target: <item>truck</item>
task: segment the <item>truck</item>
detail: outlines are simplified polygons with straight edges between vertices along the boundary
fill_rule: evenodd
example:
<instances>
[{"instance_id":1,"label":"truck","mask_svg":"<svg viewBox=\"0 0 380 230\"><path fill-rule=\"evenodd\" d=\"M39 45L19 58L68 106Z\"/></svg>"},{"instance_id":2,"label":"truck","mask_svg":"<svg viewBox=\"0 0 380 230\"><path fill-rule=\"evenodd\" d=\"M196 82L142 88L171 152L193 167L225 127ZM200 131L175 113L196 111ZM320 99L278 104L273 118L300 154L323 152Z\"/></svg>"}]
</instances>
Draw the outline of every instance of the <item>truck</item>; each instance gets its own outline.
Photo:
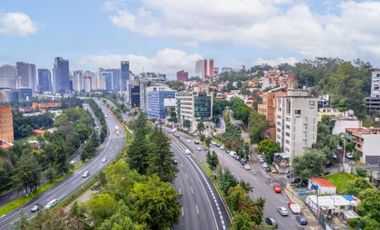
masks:
<instances>
[{"instance_id":1,"label":"truck","mask_svg":"<svg viewBox=\"0 0 380 230\"><path fill-rule=\"evenodd\" d=\"M289 201L288 204L289 209L291 210L293 214L300 214L301 212L301 207L296 203Z\"/></svg>"}]
</instances>

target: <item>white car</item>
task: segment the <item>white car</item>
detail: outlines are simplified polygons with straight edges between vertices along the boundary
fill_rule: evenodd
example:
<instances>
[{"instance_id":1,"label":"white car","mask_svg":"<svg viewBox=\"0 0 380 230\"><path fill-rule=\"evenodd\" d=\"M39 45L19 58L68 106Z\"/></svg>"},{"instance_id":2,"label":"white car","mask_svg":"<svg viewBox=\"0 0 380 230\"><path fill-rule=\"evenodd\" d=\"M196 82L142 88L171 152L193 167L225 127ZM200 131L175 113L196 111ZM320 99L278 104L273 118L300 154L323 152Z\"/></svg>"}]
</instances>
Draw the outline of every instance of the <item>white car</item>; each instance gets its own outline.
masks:
<instances>
[{"instance_id":1,"label":"white car","mask_svg":"<svg viewBox=\"0 0 380 230\"><path fill-rule=\"evenodd\" d=\"M250 170L251 168L249 164L245 164L244 167L246 170Z\"/></svg>"},{"instance_id":2,"label":"white car","mask_svg":"<svg viewBox=\"0 0 380 230\"><path fill-rule=\"evenodd\" d=\"M49 209L53 207L57 204L58 200L56 199L52 199L52 200L48 202L45 206L45 209Z\"/></svg>"},{"instance_id":3,"label":"white car","mask_svg":"<svg viewBox=\"0 0 380 230\"><path fill-rule=\"evenodd\" d=\"M200 147L195 148L199 151L202 151L202 148Z\"/></svg>"},{"instance_id":4,"label":"white car","mask_svg":"<svg viewBox=\"0 0 380 230\"><path fill-rule=\"evenodd\" d=\"M262 165L263 168L268 168L268 164L264 162Z\"/></svg>"},{"instance_id":5,"label":"white car","mask_svg":"<svg viewBox=\"0 0 380 230\"><path fill-rule=\"evenodd\" d=\"M191 151L188 149L186 149L185 152L188 156L189 155L191 154Z\"/></svg>"},{"instance_id":6,"label":"white car","mask_svg":"<svg viewBox=\"0 0 380 230\"><path fill-rule=\"evenodd\" d=\"M82 178L87 178L89 175L89 171L85 171L82 175Z\"/></svg>"},{"instance_id":7,"label":"white car","mask_svg":"<svg viewBox=\"0 0 380 230\"><path fill-rule=\"evenodd\" d=\"M107 161L105 157L104 159L103 157L102 162L106 162Z\"/></svg>"},{"instance_id":8,"label":"white car","mask_svg":"<svg viewBox=\"0 0 380 230\"><path fill-rule=\"evenodd\" d=\"M37 203L31 208L31 212L33 212L31 213L39 211L41 207L41 205Z\"/></svg>"},{"instance_id":9,"label":"white car","mask_svg":"<svg viewBox=\"0 0 380 230\"><path fill-rule=\"evenodd\" d=\"M345 154L346 158L351 159L355 156L354 155L352 152L348 152Z\"/></svg>"},{"instance_id":10,"label":"white car","mask_svg":"<svg viewBox=\"0 0 380 230\"><path fill-rule=\"evenodd\" d=\"M278 207L277 210L281 216L288 216L288 210L284 207Z\"/></svg>"},{"instance_id":11,"label":"white car","mask_svg":"<svg viewBox=\"0 0 380 230\"><path fill-rule=\"evenodd\" d=\"M221 145L220 148L222 150L226 149L225 148L224 145Z\"/></svg>"},{"instance_id":12,"label":"white car","mask_svg":"<svg viewBox=\"0 0 380 230\"><path fill-rule=\"evenodd\" d=\"M189 142L193 142L189 139L187 139L186 142L191 143Z\"/></svg>"}]
</instances>

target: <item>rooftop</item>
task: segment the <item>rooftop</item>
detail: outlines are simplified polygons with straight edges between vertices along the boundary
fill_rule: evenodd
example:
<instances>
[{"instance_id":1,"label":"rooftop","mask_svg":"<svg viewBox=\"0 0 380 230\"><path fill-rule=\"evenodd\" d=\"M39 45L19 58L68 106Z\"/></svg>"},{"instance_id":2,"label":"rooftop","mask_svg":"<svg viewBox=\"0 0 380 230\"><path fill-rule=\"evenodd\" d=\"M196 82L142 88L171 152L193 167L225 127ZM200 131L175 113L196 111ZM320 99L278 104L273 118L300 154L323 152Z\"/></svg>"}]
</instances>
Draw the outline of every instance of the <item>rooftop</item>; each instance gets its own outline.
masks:
<instances>
[{"instance_id":1,"label":"rooftop","mask_svg":"<svg viewBox=\"0 0 380 230\"><path fill-rule=\"evenodd\" d=\"M316 184L317 184L322 187L336 187L333 183L323 178L310 178L309 180Z\"/></svg>"}]
</instances>

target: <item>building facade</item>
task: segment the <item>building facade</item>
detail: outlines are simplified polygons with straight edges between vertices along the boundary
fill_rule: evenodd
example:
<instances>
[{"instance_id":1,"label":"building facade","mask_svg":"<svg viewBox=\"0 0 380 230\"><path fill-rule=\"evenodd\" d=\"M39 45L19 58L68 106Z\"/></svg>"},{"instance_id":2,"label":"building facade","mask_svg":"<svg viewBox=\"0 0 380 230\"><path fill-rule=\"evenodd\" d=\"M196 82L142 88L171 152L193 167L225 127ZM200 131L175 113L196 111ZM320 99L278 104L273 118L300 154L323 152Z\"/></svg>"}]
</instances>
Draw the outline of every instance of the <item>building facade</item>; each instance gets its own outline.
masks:
<instances>
[{"instance_id":1,"label":"building facade","mask_svg":"<svg viewBox=\"0 0 380 230\"><path fill-rule=\"evenodd\" d=\"M372 70L371 85L371 97L380 97L380 69L374 69Z\"/></svg>"},{"instance_id":2,"label":"building facade","mask_svg":"<svg viewBox=\"0 0 380 230\"><path fill-rule=\"evenodd\" d=\"M380 137L380 128L346 128L346 132L351 138L355 145L355 150L361 154L360 161L363 163L380 165L380 153L379 149Z\"/></svg>"},{"instance_id":3,"label":"building facade","mask_svg":"<svg viewBox=\"0 0 380 230\"><path fill-rule=\"evenodd\" d=\"M276 121L276 142L279 143L285 156L291 160L294 156L302 155L306 149L311 148L314 143L316 143L317 137L317 104L318 98L309 97L307 91L297 90L289 90L286 96L277 98Z\"/></svg>"},{"instance_id":4,"label":"building facade","mask_svg":"<svg viewBox=\"0 0 380 230\"><path fill-rule=\"evenodd\" d=\"M16 65L17 70L17 74L18 82L17 87L24 88L30 88L34 91L38 90L37 89L36 84L36 66L33 64L22 62L17 62Z\"/></svg>"},{"instance_id":5,"label":"building facade","mask_svg":"<svg viewBox=\"0 0 380 230\"><path fill-rule=\"evenodd\" d=\"M55 92L58 93L63 93L69 91L70 91L70 82L69 65L69 61L64 59L61 57L56 57L55 59L53 71L54 78L55 82L54 81L55 87Z\"/></svg>"},{"instance_id":6,"label":"building facade","mask_svg":"<svg viewBox=\"0 0 380 230\"><path fill-rule=\"evenodd\" d=\"M188 81L188 72L186 72L183 70L179 71L178 71L176 75L177 75L177 81L180 82L184 82Z\"/></svg>"},{"instance_id":7,"label":"building facade","mask_svg":"<svg viewBox=\"0 0 380 230\"><path fill-rule=\"evenodd\" d=\"M45 92L51 92L52 90L51 77L51 73L49 69L38 69L38 92L42 93Z\"/></svg>"},{"instance_id":8,"label":"building facade","mask_svg":"<svg viewBox=\"0 0 380 230\"><path fill-rule=\"evenodd\" d=\"M10 93L9 98L10 102L16 102L29 101L31 100L33 95L32 90L33 89L27 88L20 88L16 89L12 89Z\"/></svg>"},{"instance_id":9,"label":"building facade","mask_svg":"<svg viewBox=\"0 0 380 230\"><path fill-rule=\"evenodd\" d=\"M15 66L9 65L4 65L0 67L0 88L16 88L17 86L17 70Z\"/></svg>"},{"instance_id":10,"label":"building facade","mask_svg":"<svg viewBox=\"0 0 380 230\"><path fill-rule=\"evenodd\" d=\"M128 82L130 78L130 70L129 61L121 61L120 77L121 79L121 90L124 92L126 92L128 87Z\"/></svg>"},{"instance_id":11,"label":"building facade","mask_svg":"<svg viewBox=\"0 0 380 230\"><path fill-rule=\"evenodd\" d=\"M4 141L8 143L12 143L14 141L13 122L12 112L12 108L13 107L9 106L0 105L0 140Z\"/></svg>"},{"instance_id":12,"label":"building facade","mask_svg":"<svg viewBox=\"0 0 380 230\"><path fill-rule=\"evenodd\" d=\"M212 59L204 59L196 61L195 70L196 75L202 79L202 80L206 80L209 78L212 80L214 76L214 60Z\"/></svg>"},{"instance_id":13,"label":"building facade","mask_svg":"<svg viewBox=\"0 0 380 230\"><path fill-rule=\"evenodd\" d=\"M170 102L174 100L176 91L170 89L169 87L165 86L151 86L146 89L147 106L146 110L147 116L148 118L159 119L165 119L166 115L166 108L169 106L175 106L175 103L171 104Z\"/></svg>"}]
</instances>

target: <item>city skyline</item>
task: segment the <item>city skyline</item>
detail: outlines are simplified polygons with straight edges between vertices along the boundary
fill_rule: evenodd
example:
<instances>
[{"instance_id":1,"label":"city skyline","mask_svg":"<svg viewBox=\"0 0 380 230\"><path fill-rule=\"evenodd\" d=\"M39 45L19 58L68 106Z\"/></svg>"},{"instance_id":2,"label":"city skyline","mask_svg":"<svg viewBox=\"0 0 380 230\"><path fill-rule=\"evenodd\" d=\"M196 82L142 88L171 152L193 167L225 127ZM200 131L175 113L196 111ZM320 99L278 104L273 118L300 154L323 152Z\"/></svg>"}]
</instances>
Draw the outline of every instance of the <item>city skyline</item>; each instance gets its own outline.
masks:
<instances>
[{"instance_id":1,"label":"city skyline","mask_svg":"<svg viewBox=\"0 0 380 230\"><path fill-rule=\"evenodd\" d=\"M167 0L155 1L100 0L75 2L44 2L40 0L25 2L4 0L0 9L0 40L3 45L0 55L0 64L13 64L18 61L36 64L38 68L52 68L54 57L61 56L70 60L70 70L89 70L94 71L98 68L118 68L121 60L128 60L131 64L131 70L137 73L147 71L162 72L173 78L176 72L183 69L193 75L195 60L206 58L213 58L217 67L238 67L242 65L250 66L264 62L275 64L282 62L292 63L317 56L339 57L348 60L360 58L376 66L380 59L378 24L380 3L367 1L295 1L290 0L262 1L256 0L251 2L223 0L202 4L189 1L176 2Z\"/></svg>"}]
</instances>

